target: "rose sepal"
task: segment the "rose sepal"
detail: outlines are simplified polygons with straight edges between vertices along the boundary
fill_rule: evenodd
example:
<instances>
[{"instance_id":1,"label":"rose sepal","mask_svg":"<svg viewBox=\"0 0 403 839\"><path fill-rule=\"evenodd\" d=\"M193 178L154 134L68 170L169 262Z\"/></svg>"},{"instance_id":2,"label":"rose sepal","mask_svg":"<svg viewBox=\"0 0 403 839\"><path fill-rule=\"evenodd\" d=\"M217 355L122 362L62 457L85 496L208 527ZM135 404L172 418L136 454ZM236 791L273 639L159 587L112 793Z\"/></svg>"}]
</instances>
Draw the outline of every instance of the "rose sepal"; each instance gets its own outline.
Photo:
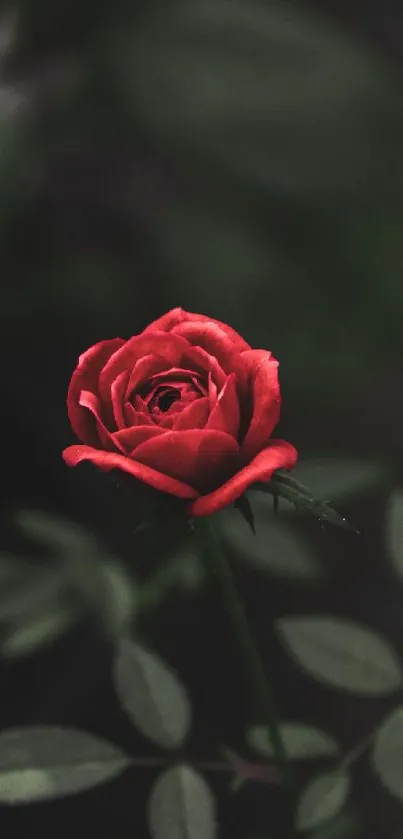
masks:
<instances>
[{"instance_id":1,"label":"rose sepal","mask_svg":"<svg viewBox=\"0 0 403 839\"><path fill-rule=\"evenodd\" d=\"M314 516L322 526L329 524L359 535L357 528L349 523L346 518L336 511L329 503L314 497L310 490L283 470L279 470L274 473L269 481L254 483L248 490L256 490L271 494L274 499L274 509L277 510L279 498L283 498L295 507L298 512L307 513Z\"/></svg>"}]
</instances>

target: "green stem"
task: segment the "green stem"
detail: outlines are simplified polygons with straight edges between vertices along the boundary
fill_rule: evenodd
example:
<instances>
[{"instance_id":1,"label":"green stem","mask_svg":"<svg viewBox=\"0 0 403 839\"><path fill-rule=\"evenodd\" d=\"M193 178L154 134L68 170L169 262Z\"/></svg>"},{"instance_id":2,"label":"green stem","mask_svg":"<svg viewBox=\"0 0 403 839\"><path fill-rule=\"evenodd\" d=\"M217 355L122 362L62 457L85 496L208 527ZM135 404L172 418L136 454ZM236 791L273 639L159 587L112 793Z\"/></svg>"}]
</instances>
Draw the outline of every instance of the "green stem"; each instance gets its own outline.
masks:
<instances>
[{"instance_id":1,"label":"green stem","mask_svg":"<svg viewBox=\"0 0 403 839\"><path fill-rule=\"evenodd\" d=\"M255 693L256 709L260 716L267 724L268 730L274 753L276 763L284 781L288 782L288 769L286 755L279 728L277 714L271 692L260 657L253 639L242 602L237 591L230 568L224 555L218 538L209 520L203 518L195 522L195 532L199 535L205 557L209 563L212 574L216 579L222 596L226 606L230 627L241 652L247 682L251 685Z\"/></svg>"}]
</instances>

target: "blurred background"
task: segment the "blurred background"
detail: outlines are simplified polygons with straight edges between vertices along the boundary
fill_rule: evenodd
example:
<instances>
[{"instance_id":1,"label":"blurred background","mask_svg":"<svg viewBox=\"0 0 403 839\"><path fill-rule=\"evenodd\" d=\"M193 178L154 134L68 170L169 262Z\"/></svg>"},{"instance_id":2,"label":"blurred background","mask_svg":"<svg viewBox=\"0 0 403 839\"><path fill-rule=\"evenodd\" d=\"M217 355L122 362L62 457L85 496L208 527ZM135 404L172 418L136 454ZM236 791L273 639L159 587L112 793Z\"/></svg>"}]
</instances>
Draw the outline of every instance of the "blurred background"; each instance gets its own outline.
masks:
<instances>
[{"instance_id":1,"label":"blurred background","mask_svg":"<svg viewBox=\"0 0 403 839\"><path fill-rule=\"evenodd\" d=\"M142 515L127 492L89 466L67 470L60 453L73 439L64 408L67 386L78 355L96 340L131 336L172 306L203 312L231 324L254 346L269 348L280 359L284 406L279 432L302 452L298 476L355 522L361 539L320 529L314 521L296 521L288 510L275 522L269 500L255 503L260 530L253 545L241 519L228 513L220 524L284 715L328 727L348 753L397 702L396 698L365 700L326 693L302 677L268 628L277 617L290 612L347 614L375 627L403 652L403 503L399 488L403 474L403 86L403 14L395 0L351 4L346 1L190 0L99 3L92 0L23 0L0 4L0 233L2 264L0 323L2 371L1 449L2 529L0 548L1 728L39 724L76 725L146 755L151 747L130 731L116 701L110 675L114 638L130 625L179 672L197 710L191 753L212 756L224 741L240 751L250 712L216 598L191 547L174 556L175 532L133 532ZM101 837L147 836L144 811L152 775L139 773L73 799L0 808L0 826L7 835L87 833L85 822ZM217 776L211 782L219 803L220 835L250 839L277 837L276 795L252 784L233 798ZM376 782L365 758L353 777L351 836L402 837L403 806ZM349 835L345 823L333 839Z\"/></svg>"}]
</instances>

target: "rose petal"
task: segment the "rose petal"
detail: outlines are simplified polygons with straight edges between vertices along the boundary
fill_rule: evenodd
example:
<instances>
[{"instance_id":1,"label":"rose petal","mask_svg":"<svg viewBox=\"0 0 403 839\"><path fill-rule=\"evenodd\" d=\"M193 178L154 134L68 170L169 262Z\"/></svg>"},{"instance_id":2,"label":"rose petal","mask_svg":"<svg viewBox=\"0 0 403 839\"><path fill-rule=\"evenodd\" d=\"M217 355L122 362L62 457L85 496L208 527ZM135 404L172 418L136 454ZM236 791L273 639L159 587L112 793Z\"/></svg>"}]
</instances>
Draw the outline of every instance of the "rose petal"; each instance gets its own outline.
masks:
<instances>
[{"instance_id":1,"label":"rose petal","mask_svg":"<svg viewBox=\"0 0 403 839\"><path fill-rule=\"evenodd\" d=\"M253 410L252 417L241 448L243 457L247 460L253 457L266 444L279 420L280 416L281 401L278 374L278 363L271 354L252 350L241 355L250 372L250 392L249 397Z\"/></svg>"},{"instance_id":2,"label":"rose petal","mask_svg":"<svg viewBox=\"0 0 403 839\"><path fill-rule=\"evenodd\" d=\"M200 491L224 481L233 471L238 460L239 448L233 437L220 431L207 431L203 429L193 429L181 431L168 431L164 434L149 440L139 445L135 452L136 460L175 478L180 481L194 486Z\"/></svg>"},{"instance_id":3,"label":"rose petal","mask_svg":"<svg viewBox=\"0 0 403 839\"><path fill-rule=\"evenodd\" d=\"M113 382L122 371L132 371L137 361L147 355L159 356L166 360L169 367L177 365L188 345L185 339L180 336L157 331L140 334L129 339L118 351L113 354L101 372L99 380L99 391L104 404L109 404L111 388Z\"/></svg>"},{"instance_id":4,"label":"rose petal","mask_svg":"<svg viewBox=\"0 0 403 839\"><path fill-rule=\"evenodd\" d=\"M126 427L129 427L141 425L154 425L145 405L143 410L138 409L138 411L130 402L126 402L123 407L123 412L125 420Z\"/></svg>"},{"instance_id":5,"label":"rose petal","mask_svg":"<svg viewBox=\"0 0 403 839\"><path fill-rule=\"evenodd\" d=\"M165 358L154 354L150 354L138 359L135 364L129 378L126 394L126 399L129 399L133 391L139 390L152 376L166 369L169 365Z\"/></svg>"},{"instance_id":6,"label":"rose petal","mask_svg":"<svg viewBox=\"0 0 403 839\"><path fill-rule=\"evenodd\" d=\"M78 365L74 371L69 386L67 398L67 408L70 423L75 434L85 443L96 444L97 440L95 427L89 416L88 411L79 406L80 391L85 390L98 394L98 381L100 372L113 353L125 343L121 337L100 342L90 348L79 357Z\"/></svg>"},{"instance_id":7,"label":"rose petal","mask_svg":"<svg viewBox=\"0 0 403 839\"><path fill-rule=\"evenodd\" d=\"M196 400L184 408L174 420L172 428L176 431L190 429L204 428L209 417L210 406L208 397L203 397Z\"/></svg>"},{"instance_id":8,"label":"rose petal","mask_svg":"<svg viewBox=\"0 0 403 839\"><path fill-rule=\"evenodd\" d=\"M189 347L183 357L183 363L198 373L202 381L207 380L211 377L217 387L221 389L224 385L227 377L226 374L216 359L205 350L200 347Z\"/></svg>"},{"instance_id":9,"label":"rose petal","mask_svg":"<svg viewBox=\"0 0 403 839\"><path fill-rule=\"evenodd\" d=\"M208 391L210 406L211 410L212 410L216 401L217 397L217 387L213 380L212 375L213 374L209 373L208 384Z\"/></svg>"},{"instance_id":10,"label":"rose petal","mask_svg":"<svg viewBox=\"0 0 403 839\"><path fill-rule=\"evenodd\" d=\"M203 388L200 374L188 369L178 368L170 368L160 373L150 376L149 383L150 387L154 387L165 384L169 384L171 386L186 384L193 384L195 390L202 392Z\"/></svg>"},{"instance_id":11,"label":"rose petal","mask_svg":"<svg viewBox=\"0 0 403 839\"><path fill-rule=\"evenodd\" d=\"M133 456L135 448L141 443L154 436L164 434L164 430L158 426L154 425L138 425L118 431L113 434L113 439L122 451Z\"/></svg>"},{"instance_id":12,"label":"rose petal","mask_svg":"<svg viewBox=\"0 0 403 839\"><path fill-rule=\"evenodd\" d=\"M170 334L180 336L186 339L191 345L200 347L206 350L211 356L215 357L226 372L228 372L228 366L234 355L239 355L240 349L222 328L217 323L210 321L204 322L182 322L175 326Z\"/></svg>"},{"instance_id":13,"label":"rose petal","mask_svg":"<svg viewBox=\"0 0 403 839\"><path fill-rule=\"evenodd\" d=\"M133 460L119 453L103 451L84 445L77 445L69 447L63 451L63 457L67 465L73 467L86 460L91 462L102 470L107 471L114 469L120 470L164 493L168 493L177 497L185 499L197 498L198 494L194 488L182 482L163 474L157 470Z\"/></svg>"},{"instance_id":14,"label":"rose petal","mask_svg":"<svg viewBox=\"0 0 403 839\"><path fill-rule=\"evenodd\" d=\"M225 432L237 438L240 420L240 414L236 386L236 377L232 373L228 378L217 399L206 425L206 429L217 429Z\"/></svg>"},{"instance_id":15,"label":"rose petal","mask_svg":"<svg viewBox=\"0 0 403 839\"><path fill-rule=\"evenodd\" d=\"M268 481L277 469L290 469L295 466L298 456L296 449L288 442L281 440L273 440L268 447L262 451L246 466L216 490L197 499L189 505L188 512L191 516L198 517L209 515L232 503L242 496L249 486L259 481Z\"/></svg>"},{"instance_id":16,"label":"rose petal","mask_svg":"<svg viewBox=\"0 0 403 839\"><path fill-rule=\"evenodd\" d=\"M162 419L158 418L158 427L167 430L172 430L173 427L176 421L177 417L180 412L173 413L166 415L162 415Z\"/></svg>"},{"instance_id":17,"label":"rose petal","mask_svg":"<svg viewBox=\"0 0 403 839\"><path fill-rule=\"evenodd\" d=\"M161 330L169 332L173 330L177 325L184 322L205 323L212 323L218 326L230 338L236 349L240 351L250 349L250 345L231 327L224 323L216 319L200 314L185 311L180 306L171 310L155 321L148 326L145 331Z\"/></svg>"},{"instance_id":18,"label":"rose petal","mask_svg":"<svg viewBox=\"0 0 403 839\"><path fill-rule=\"evenodd\" d=\"M102 447L108 450L114 450L116 447L123 451L122 447L118 444L114 444L113 434L106 428L101 415L101 410L102 410L99 398L94 394L88 391L82 390L79 399L79 405L83 408L87 409L95 421L94 425L96 430L97 439L97 443L100 443Z\"/></svg>"},{"instance_id":19,"label":"rose petal","mask_svg":"<svg viewBox=\"0 0 403 839\"><path fill-rule=\"evenodd\" d=\"M115 423L118 429L123 429L126 425L125 419L123 413L123 402L129 376L128 372L122 372L113 383L111 389L111 396L112 406Z\"/></svg>"}]
</instances>

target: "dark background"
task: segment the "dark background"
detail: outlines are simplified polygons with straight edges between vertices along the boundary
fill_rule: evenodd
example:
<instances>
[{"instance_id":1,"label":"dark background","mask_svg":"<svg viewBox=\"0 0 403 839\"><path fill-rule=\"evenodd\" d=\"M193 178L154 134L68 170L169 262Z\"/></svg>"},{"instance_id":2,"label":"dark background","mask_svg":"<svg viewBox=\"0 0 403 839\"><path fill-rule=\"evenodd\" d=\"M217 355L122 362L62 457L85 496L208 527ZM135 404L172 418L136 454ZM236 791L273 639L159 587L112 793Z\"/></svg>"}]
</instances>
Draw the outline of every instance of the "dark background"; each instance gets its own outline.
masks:
<instances>
[{"instance_id":1,"label":"dark background","mask_svg":"<svg viewBox=\"0 0 403 839\"><path fill-rule=\"evenodd\" d=\"M114 554L147 575L146 560L161 550L133 536L131 499L91 468L66 469L60 451L73 440L65 412L65 391L78 354L91 344L106 337L129 336L176 304L230 322L252 345L270 348L280 360L284 407L280 432L306 455L378 458L387 464L397 485L402 475L403 368L402 345L403 293L403 99L402 94L403 14L397 2L354 3L318 0L317 4L218 0L185 2L110 3L29 0L0 7L0 180L2 449L1 470L4 552L28 550L12 521L15 510L28 507L56 513L93 529ZM47 722L76 724L123 744L132 735L118 709L110 682L111 649L92 628L91 620L24 661L2 663L1 727ZM241 569L239 579L258 638L265 645L264 620L288 609L338 610L359 616L399 639L403 628L401 592L383 576L382 527L387 490L382 485L346 509L362 530L360 545L339 534L319 535L320 551L350 558L342 575L319 599ZM214 596L207 586L199 596L165 603L144 622L143 632L180 672L198 708L199 728L194 747L209 754L225 739L235 742L248 714L247 703L234 701L237 671ZM143 774L73 800L2 811L5 834L88 834L114 837L145 836L141 818L149 777ZM273 643L269 651L283 712L332 724L348 749L357 740L357 719L365 732L376 712L328 699L328 706L292 672L296 684L290 692L290 665ZM357 775L356 797L365 835L398 837L403 825L400 807L376 788L365 767ZM234 803L221 789L223 835L247 837L249 826L276 835L276 816L261 807L261 790L252 788ZM229 679L216 684L226 660Z\"/></svg>"}]
</instances>

